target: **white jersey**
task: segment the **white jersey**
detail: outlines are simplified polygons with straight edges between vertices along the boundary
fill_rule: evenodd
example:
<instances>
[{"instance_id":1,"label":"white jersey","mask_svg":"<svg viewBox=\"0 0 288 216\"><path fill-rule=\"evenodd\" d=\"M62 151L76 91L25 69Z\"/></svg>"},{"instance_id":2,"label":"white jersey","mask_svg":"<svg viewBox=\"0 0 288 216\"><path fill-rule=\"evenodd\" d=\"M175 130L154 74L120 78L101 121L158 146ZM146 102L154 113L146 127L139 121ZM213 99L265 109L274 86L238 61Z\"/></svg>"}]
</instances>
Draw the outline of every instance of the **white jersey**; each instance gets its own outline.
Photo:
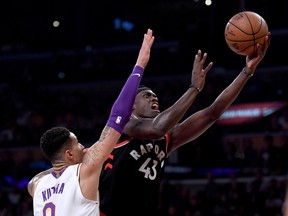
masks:
<instances>
[{"instance_id":1,"label":"white jersey","mask_svg":"<svg viewBox=\"0 0 288 216\"><path fill-rule=\"evenodd\" d=\"M33 206L34 216L99 216L99 200L95 201L86 199L82 194L79 184L79 176L80 164L76 164L68 167L61 173L60 177L56 177L54 172L45 176L41 179L36 187L33 200ZM98 193L97 199L99 199L99 195Z\"/></svg>"}]
</instances>

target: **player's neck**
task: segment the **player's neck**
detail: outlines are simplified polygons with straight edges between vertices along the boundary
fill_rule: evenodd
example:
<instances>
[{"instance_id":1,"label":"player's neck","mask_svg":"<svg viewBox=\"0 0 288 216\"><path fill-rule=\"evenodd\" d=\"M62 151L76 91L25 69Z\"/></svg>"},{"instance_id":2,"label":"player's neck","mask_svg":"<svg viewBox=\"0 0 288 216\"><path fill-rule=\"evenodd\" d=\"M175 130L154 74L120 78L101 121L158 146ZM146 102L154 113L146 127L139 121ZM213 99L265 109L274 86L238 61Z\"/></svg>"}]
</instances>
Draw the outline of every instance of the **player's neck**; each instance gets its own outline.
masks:
<instances>
[{"instance_id":1,"label":"player's neck","mask_svg":"<svg viewBox=\"0 0 288 216\"><path fill-rule=\"evenodd\" d=\"M57 161L59 162L56 162L52 164L53 166L53 171L57 173L61 172L62 171L68 167L70 165L62 161Z\"/></svg>"}]
</instances>

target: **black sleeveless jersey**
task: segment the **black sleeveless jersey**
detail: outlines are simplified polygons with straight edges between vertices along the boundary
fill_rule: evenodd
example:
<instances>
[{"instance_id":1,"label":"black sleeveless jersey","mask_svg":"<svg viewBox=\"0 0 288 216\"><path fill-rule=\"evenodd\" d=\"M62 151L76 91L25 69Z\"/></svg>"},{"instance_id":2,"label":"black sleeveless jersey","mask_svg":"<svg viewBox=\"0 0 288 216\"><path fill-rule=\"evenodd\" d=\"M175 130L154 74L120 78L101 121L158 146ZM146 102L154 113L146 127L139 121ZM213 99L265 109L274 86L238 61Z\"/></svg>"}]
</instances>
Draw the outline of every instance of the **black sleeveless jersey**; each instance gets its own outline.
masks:
<instances>
[{"instance_id":1,"label":"black sleeveless jersey","mask_svg":"<svg viewBox=\"0 0 288 216\"><path fill-rule=\"evenodd\" d=\"M100 211L107 216L115 216L124 215L128 216L133 215L138 216L143 215L152 216L157 208L157 204L158 194L164 169L164 163L167 157L168 134L160 140L128 139L120 143L118 143L104 164L103 167L100 179L99 187L100 197Z\"/></svg>"}]
</instances>

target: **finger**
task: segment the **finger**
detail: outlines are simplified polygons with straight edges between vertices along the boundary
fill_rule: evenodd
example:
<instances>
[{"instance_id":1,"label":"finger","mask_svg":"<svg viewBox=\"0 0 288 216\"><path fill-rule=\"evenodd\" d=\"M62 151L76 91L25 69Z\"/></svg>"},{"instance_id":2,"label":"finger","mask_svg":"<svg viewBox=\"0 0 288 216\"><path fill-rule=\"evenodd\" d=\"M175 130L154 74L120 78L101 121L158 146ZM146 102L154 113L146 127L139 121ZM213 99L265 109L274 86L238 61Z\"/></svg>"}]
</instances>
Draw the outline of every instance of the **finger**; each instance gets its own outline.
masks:
<instances>
[{"instance_id":1,"label":"finger","mask_svg":"<svg viewBox=\"0 0 288 216\"><path fill-rule=\"evenodd\" d=\"M155 38L153 35L151 39L149 42L149 46L151 47L154 42Z\"/></svg>"},{"instance_id":2,"label":"finger","mask_svg":"<svg viewBox=\"0 0 288 216\"><path fill-rule=\"evenodd\" d=\"M210 62L206 67L204 70L204 72L206 75L208 71L212 68L213 64L213 62Z\"/></svg>"},{"instance_id":3,"label":"finger","mask_svg":"<svg viewBox=\"0 0 288 216\"><path fill-rule=\"evenodd\" d=\"M154 32L150 29L147 30L147 35L152 35L153 33Z\"/></svg>"},{"instance_id":4,"label":"finger","mask_svg":"<svg viewBox=\"0 0 288 216\"><path fill-rule=\"evenodd\" d=\"M258 43L257 46L257 55L259 56L256 56L262 58L264 55L266 48L265 50L265 46L262 46L262 45Z\"/></svg>"},{"instance_id":5,"label":"finger","mask_svg":"<svg viewBox=\"0 0 288 216\"><path fill-rule=\"evenodd\" d=\"M197 62L201 61L201 54L202 54L201 50L198 50L198 51L195 57L194 62L194 63Z\"/></svg>"},{"instance_id":6,"label":"finger","mask_svg":"<svg viewBox=\"0 0 288 216\"><path fill-rule=\"evenodd\" d=\"M202 59L201 58L201 63L203 66L206 61L207 57L207 53L204 53Z\"/></svg>"}]
</instances>

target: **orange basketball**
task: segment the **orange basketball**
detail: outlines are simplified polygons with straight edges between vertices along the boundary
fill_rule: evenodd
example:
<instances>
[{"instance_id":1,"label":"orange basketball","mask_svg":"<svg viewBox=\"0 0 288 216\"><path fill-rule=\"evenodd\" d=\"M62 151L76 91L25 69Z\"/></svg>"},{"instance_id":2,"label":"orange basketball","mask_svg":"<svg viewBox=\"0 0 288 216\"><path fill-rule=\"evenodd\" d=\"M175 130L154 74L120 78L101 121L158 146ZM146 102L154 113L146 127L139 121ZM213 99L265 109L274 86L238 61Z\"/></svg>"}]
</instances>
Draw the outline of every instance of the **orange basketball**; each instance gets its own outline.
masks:
<instances>
[{"instance_id":1,"label":"orange basketball","mask_svg":"<svg viewBox=\"0 0 288 216\"><path fill-rule=\"evenodd\" d=\"M227 44L231 50L240 55L253 55L256 51L257 47L257 43L264 44L265 37L268 33L268 26L265 20L258 14L254 12L250 11L244 11L236 14L229 20L225 28L225 39Z\"/></svg>"}]
</instances>

